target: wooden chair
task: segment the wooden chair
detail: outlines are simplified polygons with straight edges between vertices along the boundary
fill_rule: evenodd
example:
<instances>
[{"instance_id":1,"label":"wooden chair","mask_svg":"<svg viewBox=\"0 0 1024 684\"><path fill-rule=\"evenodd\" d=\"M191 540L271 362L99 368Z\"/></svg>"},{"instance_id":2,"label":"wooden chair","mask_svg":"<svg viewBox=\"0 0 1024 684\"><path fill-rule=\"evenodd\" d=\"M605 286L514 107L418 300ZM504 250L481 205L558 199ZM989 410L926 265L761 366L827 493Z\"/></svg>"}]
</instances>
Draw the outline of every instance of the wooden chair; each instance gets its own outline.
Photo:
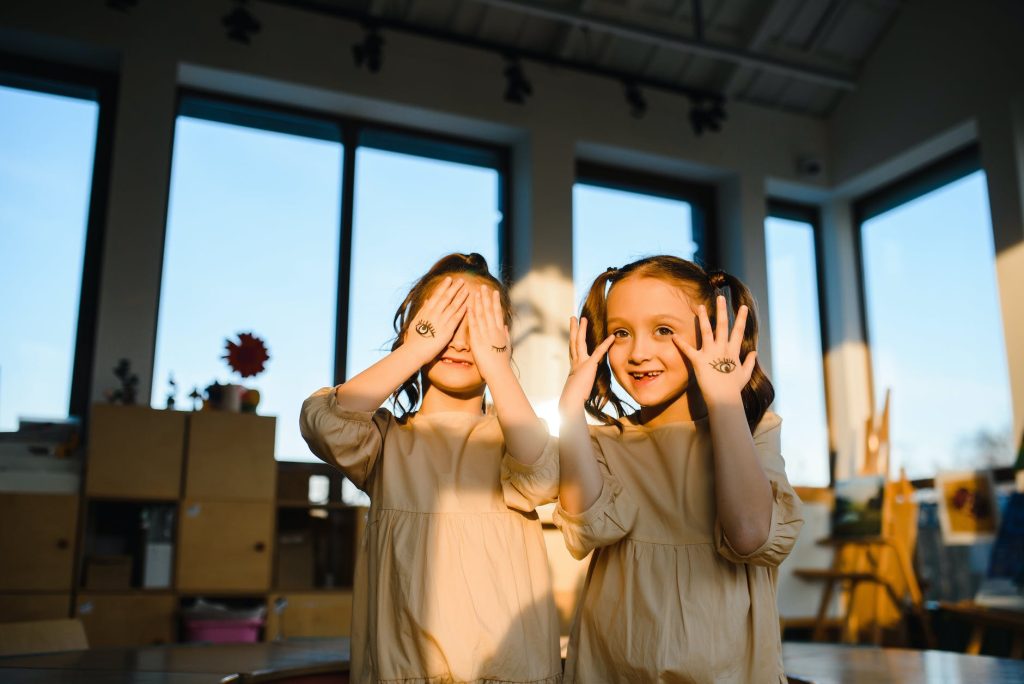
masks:
<instances>
[{"instance_id":1,"label":"wooden chair","mask_svg":"<svg viewBox=\"0 0 1024 684\"><path fill-rule=\"evenodd\" d=\"M81 621L77 619L57 619L26 622L0 623L0 656L59 652L63 651L84 650L88 648L87 638Z\"/></svg>"},{"instance_id":2,"label":"wooden chair","mask_svg":"<svg viewBox=\"0 0 1024 684\"><path fill-rule=\"evenodd\" d=\"M872 644L881 645L884 629L897 628L906 642L904 599L909 599L907 606L920 620L928 646L933 647L935 642L912 561L917 539L918 507L913 498L913 490L902 468L899 480L889 480L889 417L890 395L887 391L882 413L868 419L865 456L858 470L860 476L884 475L881 534L876 537L823 539L818 543L833 547L833 562L829 569L797 569L793 574L804 579L825 582L814 625L813 640L824 641L830 621L828 615L836 585L843 587L845 608L840 624L840 642L857 643L863 630L870 630Z\"/></svg>"}]
</instances>

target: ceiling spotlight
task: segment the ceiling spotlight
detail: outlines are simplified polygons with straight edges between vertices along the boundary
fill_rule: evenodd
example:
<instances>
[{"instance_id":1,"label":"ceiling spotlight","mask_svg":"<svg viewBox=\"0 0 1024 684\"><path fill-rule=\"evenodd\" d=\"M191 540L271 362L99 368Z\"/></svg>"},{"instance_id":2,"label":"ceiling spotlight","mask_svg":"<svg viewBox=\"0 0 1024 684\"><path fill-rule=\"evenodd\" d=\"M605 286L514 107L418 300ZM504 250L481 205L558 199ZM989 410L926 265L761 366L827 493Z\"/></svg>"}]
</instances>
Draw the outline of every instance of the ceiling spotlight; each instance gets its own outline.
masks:
<instances>
[{"instance_id":1,"label":"ceiling spotlight","mask_svg":"<svg viewBox=\"0 0 1024 684\"><path fill-rule=\"evenodd\" d=\"M647 110L647 102L638 85L632 81L624 81L625 96L626 100L630 107L630 115L638 119L643 118Z\"/></svg>"},{"instance_id":2,"label":"ceiling spotlight","mask_svg":"<svg viewBox=\"0 0 1024 684\"><path fill-rule=\"evenodd\" d=\"M107 0L106 4L110 8L124 13L128 13L133 8L139 4L139 0Z\"/></svg>"},{"instance_id":3,"label":"ceiling spotlight","mask_svg":"<svg viewBox=\"0 0 1024 684\"><path fill-rule=\"evenodd\" d=\"M506 87L503 99L507 102L518 104L524 104L527 98L533 94L532 86L525 76L518 58L514 56L506 56L506 66L504 70L504 75L506 79Z\"/></svg>"},{"instance_id":4,"label":"ceiling spotlight","mask_svg":"<svg viewBox=\"0 0 1024 684\"><path fill-rule=\"evenodd\" d=\"M728 117L721 98L707 102L702 99L692 100L689 116L691 127L695 135L700 136L706 131L717 132L721 130L721 124Z\"/></svg>"},{"instance_id":5,"label":"ceiling spotlight","mask_svg":"<svg viewBox=\"0 0 1024 684\"><path fill-rule=\"evenodd\" d=\"M366 25L366 34L361 43L357 43L352 47L353 56L356 67L361 67L365 65L369 72L376 73L380 71L382 64L382 48L385 41L375 25Z\"/></svg>"},{"instance_id":6,"label":"ceiling spotlight","mask_svg":"<svg viewBox=\"0 0 1024 684\"><path fill-rule=\"evenodd\" d=\"M227 35L229 39L246 45L250 44L252 35L260 32L262 25L245 7L245 0L236 0L237 5L232 11L222 17L222 24L227 30Z\"/></svg>"}]
</instances>

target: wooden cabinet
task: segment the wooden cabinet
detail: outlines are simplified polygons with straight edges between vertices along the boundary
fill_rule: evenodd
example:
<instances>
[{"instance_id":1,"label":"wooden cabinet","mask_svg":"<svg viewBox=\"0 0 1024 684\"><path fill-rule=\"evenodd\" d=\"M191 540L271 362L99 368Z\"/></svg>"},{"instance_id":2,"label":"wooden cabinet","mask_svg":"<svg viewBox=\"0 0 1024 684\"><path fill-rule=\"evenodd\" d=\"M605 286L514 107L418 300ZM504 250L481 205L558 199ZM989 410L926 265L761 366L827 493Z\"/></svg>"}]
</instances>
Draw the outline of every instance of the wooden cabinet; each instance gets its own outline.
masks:
<instances>
[{"instance_id":1,"label":"wooden cabinet","mask_svg":"<svg viewBox=\"0 0 1024 684\"><path fill-rule=\"evenodd\" d=\"M247 501L272 501L275 495L276 467L274 456L275 432L275 419L261 416L218 412L198 412L191 415L188 439L185 492L185 499L224 501L232 500Z\"/></svg>"},{"instance_id":2,"label":"wooden cabinet","mask_svg":"<svg viewBox=\"0 0 1024 684\"><path fill-rule=\"evenodd\" d=\"M180 592L245 591L264 592L270 588L274 507L273 503L209 501L182 501L179 522L176 586Z\"/></svg>"},{"instance_id":3,"label":"wooden cabinet","mask_svg":"<svg viewBox=\"0 0 1024 684\"><path fill-rule=\"evenodd\" d=\"M62 494L37 494L1 493L0 498L0 566L0 591L61 591L71 591L79 501L78 496Z\"/></svg>"},{"instance_id":4,"label":"wooden cabinet","mask_svg":"<svg viewBox=\"0 0 1024 684\"><path fill-rule=\"evenodd\" d=\"M125 647L172 643L176 641L177 629L177 598L171 593L152 594L138 593L114 594L84 593L77 596L75 616L81 619L85 628L90 648L105 647Z\"/></svg>"},{"instance_id":5,"label":"wooden cabinet","mask_svg":"<svg viewBox=\"0 0 1024 684\"><path fill-rule=\"evenodd\" d=\"M351 631L352 591L291 592L273 594L268 597L266 636L267 640L306 637L330 637L349 636Z\"/></svg>"},{"instance_id":6,"label":"wooden cabinet","mask_svg":"<svg viewBox=\"0 0 1024 684\"><path fill-rule=\"evenodd\" d=\"M11 594L0 594L0 622L20 622L44 620L61 619L69 617L71 598L70 593L13 593Z\"/></svg>"},{"instance_id":7,"label":"wooden cabinet","mask_svg":"<svg viewBox=\"0 0 1024 684\"><path fill-rule=\"evenodd\" d=\"M174 500L180 495L187 412L157 410L145 407L96 404L92 406L89 425L86 494L92 497L117 497Z\"/></svg>"}]
</instances>

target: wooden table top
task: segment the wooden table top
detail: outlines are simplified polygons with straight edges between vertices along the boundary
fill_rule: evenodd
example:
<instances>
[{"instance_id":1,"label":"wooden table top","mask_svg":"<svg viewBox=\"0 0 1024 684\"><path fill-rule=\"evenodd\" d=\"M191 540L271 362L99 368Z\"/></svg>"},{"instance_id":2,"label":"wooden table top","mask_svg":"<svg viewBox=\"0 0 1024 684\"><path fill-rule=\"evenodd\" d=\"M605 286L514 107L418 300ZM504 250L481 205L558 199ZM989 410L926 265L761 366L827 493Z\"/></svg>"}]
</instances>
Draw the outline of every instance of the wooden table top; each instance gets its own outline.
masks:
<instances>
[{"instance_id":1,"label":"wooden table top","mask_svg":"<svg viewBox=\"0 0 1024 684\"><path fill-rule=\"evenodd\" d=\"M263 643L224 645L179 645L126 649L105 649L42 655L0 658L0 680L7 684L39 684L51 682L66 682L70 684L205 684L270 681L272 673L296 674L338 671L348 662L349 639L310 639ZM904 684L929 684L941 682L984 682L994 684L1019 684L1024 681L1024 661L977 656L941 651L923 651L810 643L785 643L783 652L787 674L819 684L884 684L889 681Z\"/></svg>"}]
</instances>

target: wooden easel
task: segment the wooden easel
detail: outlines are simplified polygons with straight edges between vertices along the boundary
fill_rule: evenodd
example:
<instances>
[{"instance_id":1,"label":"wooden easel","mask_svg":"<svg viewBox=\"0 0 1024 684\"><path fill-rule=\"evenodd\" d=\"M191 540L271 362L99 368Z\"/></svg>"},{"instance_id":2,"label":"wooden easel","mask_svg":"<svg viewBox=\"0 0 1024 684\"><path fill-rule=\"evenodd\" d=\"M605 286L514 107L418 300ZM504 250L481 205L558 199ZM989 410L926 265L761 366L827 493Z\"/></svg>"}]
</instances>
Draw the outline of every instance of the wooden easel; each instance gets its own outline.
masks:
<instances>
[{"instance_id":1,"label":"wooden easel","mask_svg":"<svg viewBox=\"0 0 1024 684\"><path fill-rule=\"evenodd\" d=\"M917 539L918 506L913 500L913 490L903 470L897 480L889 479L889 424L890 392L887 391L881 416L871 416L866 422L866 447L863 461L858 469L859 476L884 475L881 534L876 537L823 539L818 543L834 547L832 567L825 569L797 569L794 574L804 579L825 582L812 637L816 641L825 641L829 610L836 584L844 586L845 608L840 624L840 642L858 643L862 629L870 628L872 644L881 645L883 629L897 627L905 635L904 598L909 598L909 608L920 620L928 646L933 647L935 642L912 561Z\"/></svg>"}]
</instances>

